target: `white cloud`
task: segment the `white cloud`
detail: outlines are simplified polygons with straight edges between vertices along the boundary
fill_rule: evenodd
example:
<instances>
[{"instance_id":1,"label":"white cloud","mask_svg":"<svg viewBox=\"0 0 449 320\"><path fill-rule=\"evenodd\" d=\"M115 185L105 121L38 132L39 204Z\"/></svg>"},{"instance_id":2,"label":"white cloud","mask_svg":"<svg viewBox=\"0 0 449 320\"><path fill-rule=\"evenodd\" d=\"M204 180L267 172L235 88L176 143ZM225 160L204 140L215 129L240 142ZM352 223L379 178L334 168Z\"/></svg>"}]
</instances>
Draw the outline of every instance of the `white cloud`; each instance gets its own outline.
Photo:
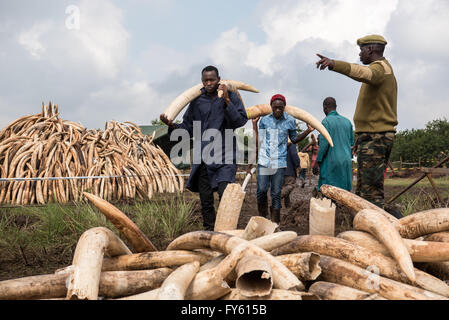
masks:
<instances>
[{"instance_id":1,"label":"white cloud","mask_svg":"<svg viewBox=\"0 0 449 320\"><path fill-rule=\"evenodd\" d=\"M29 53L33 58L38 60L41 59L42 55L46 53L46 46L42 43L41 36L49 32L53 25L53 23L49 21L34 24L31 29L21 32L18 36L18 40L19 44L23 46Z\"/></svg>"},{"instance_id":2,"label":"white cloud","mask_svg":"<svg viewBox=\"0 0 449 320\"><path fill-rule=\"evenodd\" d=\"M398 9L393 16L393 20L389 28L390 33L394 36L395 41L393 44L401 53L398 58L405 56L420 56L429 61L435 58L447 58L449 55L449 18L449 1L441 0L427 0L417 1L401 0L399 4Z\"/></svg>"},{"instance_id":3,"label":"white cloud","mask_svg":"<svg viewBox=\"0 0 449 320\"><path fill-rule=\"evenodd\" d=\"M92 1L84 0L79 4L80 12L80 30L75 30L71 31L73 36L81 46L85 54L90 57L95 67L106 76L112 77L116 76L120 68L120 64L124 62L127 56L127 51L129 35L123 26L123 16L121 10L109 1L103 0Z\"/></svg>"},{"instance_id":4,"label":"white cloud","mask_svg":"<svg viewBox=\"0 0 449 320\"><path fill-rule=\"evenodd\" d=\"M262 27L266 35L266 43L259 45L250 41L245 32L240 31L236 28L223 32L215 43L213 48L213 57L219 63L225 65L240 64L256 68L266 75L271 75L282 68L282 64L276 59L287 54L299 43L307 41L315 41L319 43L325 43L328 51L337 52L340 59L354 59L357 55L356 39L368 34L378 33L383 34L391 17L397 6L399 0L380 0L375 3L368 3L356 0L335 0L329 1L320 0L316 1L298 1L266 2L266 13L261 17ZM313 52L303 53L303 58L309 63L316 58Z\"/></svg>"},{"instance_id":5,"label":"white cloud","mask_svg":"<svg viewBox=\"0 0 449 320\"><path fill-rule=\"evenodd\" d=\"M250 83L262 92L258 94L242 92L246 106L267 102L272 94L279 92L284 93L292 104L303 107L317 117L322 117L321 102L327 95L335 96L344 115L351 119L354 111L360 84L344 76L328 71L318 72L313 64L317 59L314 53L322 53L332 58L358 63L356 39L367 34L378 33L385 35L389 43L385 56L392 62L399 84L399 114L400 128L423 127L425 123L448 113L443 102L449 100L449 93L446 89L449 60L449 21L446 16L449 11L449 2L445 0L379 0L373 3L351 0L307 0L260 1L259 10L247 12L244 22L224 30L219 24L207 26L218 36L214 39L208 38L187 50L176 47L177 38L155 42L164 36L164 28L157 30L159 38L143 32L147 21L131 20L143 18L141 12L145 9L145 19L167 17L167 23L176 24L180 0L172 0L166 5L156 0L130 0L131 4L113 0L73 1L80 8L81 30L68 30L65 25L65 5L56 5L47 0L31 9L22 2L10 2L0 15L0 69L9 76L0 81L0 103L2 114L0 127L25 114L36 113L41 100L51 100L60 105L62 117L94 127L103 126L107 120L148 122L161 114L170 101L184 90L200 82L200 70L207 64L216 64L225 79L234 79ZM201 27L200 11L197 16L191 16L191 22ZM34 14L38 7L47 15ZM183 26L174 26L182 30Z\"/></svg>"},{"instance_id":6,"label":"white cloud","mask_svg":"<svg viewBox=\"0 0 449 320\"><path fill-rule=\"evenodd\" d=\"M263 28L268 36L268 43L276 44L280 53L285 53L299 42L309 39L323 39L334 44L338 44L344 41L354 43L356 39L367 34L378 33L383 33L390 19L391 14L397 7L398 0L380 0L371 3L357 0L342 0L294 1L290 0L277 3L269 9L263 20Z\"/></svg>"},{"instance_id":7,"label":"white cloud","mask_svg":"<svg viewBox=\"0 0 449 320\"><path fill-rule=\"evenodd\" d=\"M272 60L274 53L271 47L264 45L259 46L248 40L246 33L238 30L238 28L233 28L233 29L223 32L217 40L213 44L211 52L211 56L216 64L226 66L232 68L239 68L240 65L256 68L265 74L272 74L273 71L272 66L265 62Z\"/></svg>"},{"instance_id":8,"label":"white cloud","mask_svg":"<svg viewBox=\"0 0 449 320\"><path fill-rule=\"evenodd\" d=\"M82 0L78 5L80 16L80 29L67 28L66 22L71 16L61 11L61 16L67 20L58 19L50 21L48 20L36 23L29 29L20 33L17 40L29 53L34 59L43 60L59 70L65 69L72 73L78 73L83 70L95 71L97 75L103 78L112 78L116 77L127 57L129 35L123 25L123 15L121 10L109 1L103 0L92 1Z\"/></svg>"},{"instance_id":9,"label":"white cloud","mask_svg":"<svg viewBox=\"0 0 449 320\"><path fill-rule=\"evenodd\" d=\"M122 122L129 121L141 124L147 124L160 114L155 114L155 110L151 110L151 106L160 101L161 97L147 82L141 81L132 82L125 80L116 84L102 88L99 90L91 93L78 109L77 115L85 126L90 127L97 123L94 119L103 119L102 126L107 121L114 120Z\"/></svg>"}]
</instances>

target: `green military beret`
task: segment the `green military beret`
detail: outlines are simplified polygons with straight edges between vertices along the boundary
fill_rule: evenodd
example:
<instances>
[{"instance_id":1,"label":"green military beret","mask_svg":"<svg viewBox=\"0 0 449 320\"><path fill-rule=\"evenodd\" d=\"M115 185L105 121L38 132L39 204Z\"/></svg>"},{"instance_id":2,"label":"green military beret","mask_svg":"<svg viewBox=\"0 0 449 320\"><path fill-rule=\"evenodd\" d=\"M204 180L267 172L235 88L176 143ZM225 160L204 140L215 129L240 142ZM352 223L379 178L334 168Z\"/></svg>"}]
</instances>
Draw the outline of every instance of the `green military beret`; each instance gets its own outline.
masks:
<instances>
[{"instance_id":1,"label":"green military beret","mask_svg":"<svg viewBox=\"0 0 449 320\"><path fill-rule=\"evenodd\" d=\"M384 37L383 37L380 35L369 35L367 36L366 36L357 40L357 45L360 46L371 44L379 44L386 45L387 43L387 42Z\"/></svg>"}]
</instances>

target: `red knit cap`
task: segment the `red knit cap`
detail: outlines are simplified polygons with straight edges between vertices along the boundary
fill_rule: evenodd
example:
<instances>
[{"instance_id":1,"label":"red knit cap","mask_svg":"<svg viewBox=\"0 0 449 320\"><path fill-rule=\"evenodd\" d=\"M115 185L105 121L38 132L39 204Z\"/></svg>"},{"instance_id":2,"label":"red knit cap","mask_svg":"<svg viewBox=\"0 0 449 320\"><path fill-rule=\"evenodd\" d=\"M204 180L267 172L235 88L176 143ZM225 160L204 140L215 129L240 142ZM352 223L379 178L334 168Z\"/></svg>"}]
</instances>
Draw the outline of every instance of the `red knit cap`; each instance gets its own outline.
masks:
<instances>
[{"instance_id":1,"label":"red knit cap","mask_svg":"<svg viewBox=\"0 0 449 320\"><path fill-rule=\"evenodd\" d=\"M283 101L286 106L286 99L283 95L279 94L274 95L271 99L270 104L270 105L274 102L272 101L279 100Z\"/></svg>"}]
</instances>

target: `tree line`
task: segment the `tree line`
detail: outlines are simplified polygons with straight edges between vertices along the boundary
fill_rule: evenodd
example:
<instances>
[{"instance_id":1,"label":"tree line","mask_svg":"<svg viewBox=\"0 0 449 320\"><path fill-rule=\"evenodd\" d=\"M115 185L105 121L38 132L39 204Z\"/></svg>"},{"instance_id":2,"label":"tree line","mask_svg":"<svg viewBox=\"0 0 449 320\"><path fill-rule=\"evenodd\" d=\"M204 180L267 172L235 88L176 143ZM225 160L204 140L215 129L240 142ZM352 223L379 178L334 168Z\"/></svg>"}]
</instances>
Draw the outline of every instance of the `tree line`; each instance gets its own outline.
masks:
<instances>
[{"instance_id":1,"label":"tree line","mask_svg":"<svg viewBox=\"0 0 449 320\"><path fill-rule=\"evenodd\" d=\"M425 162L435 164L439 160L449 155L449 121L445 118L441 119L437 119L427 123L424 129L415 129L399 131L396 135L394 146L391 154L390 161L399 161L401 160L411 162Z\"/></svg>"}]
</instances>

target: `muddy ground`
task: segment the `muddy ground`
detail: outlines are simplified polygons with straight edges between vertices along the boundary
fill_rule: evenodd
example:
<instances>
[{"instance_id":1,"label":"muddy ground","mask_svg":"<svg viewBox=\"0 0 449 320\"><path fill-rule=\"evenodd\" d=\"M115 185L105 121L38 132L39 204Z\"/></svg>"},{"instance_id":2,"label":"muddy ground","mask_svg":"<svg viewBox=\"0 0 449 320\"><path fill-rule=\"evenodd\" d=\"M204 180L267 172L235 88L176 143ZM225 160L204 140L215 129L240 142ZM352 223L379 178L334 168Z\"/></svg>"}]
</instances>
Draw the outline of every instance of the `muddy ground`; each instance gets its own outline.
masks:
<instances>
[{"instance_id":1,"label":"muddy ground","mask_svg":"<svg viewBox=\"0 0 449 320\"><path fill-rule=\"evenodd\" d=\"M309 234L309 206L313 191L317 185L317 177L313 176L308 177L304 188L300 187L299 181L297 182L297 186L292 192L290 196L291 202L291 208L285 208L283 200L282 202L281 217L281 222L279 228L283 231L294 231L299 235L304 235ZM238 226L239 229L244 229L251 217L258 215L257 206L256 190L257 190L256 180L254 177L253 179L247 188L247 193L243 204ZM338 233L352 229L352 217L353 213L345 207L337 205L335 225L335 231ZM272 203L268 192L269 204Z\"/></svg>"}]
</instances>

